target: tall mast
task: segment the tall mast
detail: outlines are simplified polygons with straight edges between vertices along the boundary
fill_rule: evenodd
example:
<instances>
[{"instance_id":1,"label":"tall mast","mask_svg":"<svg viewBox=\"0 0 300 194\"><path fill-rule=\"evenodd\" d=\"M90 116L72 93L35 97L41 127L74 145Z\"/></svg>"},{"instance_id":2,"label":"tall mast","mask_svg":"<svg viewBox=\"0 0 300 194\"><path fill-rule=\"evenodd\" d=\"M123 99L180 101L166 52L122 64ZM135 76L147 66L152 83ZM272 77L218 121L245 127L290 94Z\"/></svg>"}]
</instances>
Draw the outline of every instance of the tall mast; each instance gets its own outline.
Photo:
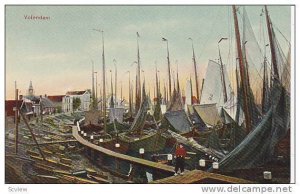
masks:
<instances>
[{"instance_id":1,"label":"tall mast","mask_svg":"<svg viewBox=\"0 0 300 194\"><path fill-rule=\"evenodd\" d=\"M121 83L121 93L120 97L121 99L121 103L120 103L121 105L123 100L122 87L122 81Z\"/></svg>"},{"instance_id":2,"label":"tall mast","mask_svg":"<svg viewBox=\"0 0 300 194\"><path fill-rule=\"evenodd\" d=\"M16 80L15 83L15 103L16 101L15 108L15 153L18 154L18 147L19 137L18 139L19 133L19 123L18 119L19 113L18 101L19 99L17 85ZM21 98L20 100L22 100Z\"/></svg>"},{"instance_id":3,"label":"tall mast","mask_svg":"<svg viewBox=\"0 0 300 194\"><path fill-rule=\"evenodd\" d=\"M193 106L193 91L192 86L193 88L192 84L192 80L190 75L190 83L191 91L190 89L191 95L191 103ZM200 100L199 103L200 105ZM198 98L197 100L199 100Z\"/></svg>"},{"instance_id":4,"label":"tall mast","mask_svg":"<svg viewBox=\"0 0 300 194\"><path fill-rule=\"evenodd\" d=\"M157 68L156 66L156 96L158 100L160 94L158 93L160 93L159 88L158 82L158 78L157 71L158 73Z\"/></svg>"},{"instance_id":5,"label":"tall mast","mask_svg":"<svg viewBox=\"0 0 300 194\"><path fill-rule=\"evenodd\" d=\"M114 98L113 95L114 97L113 87L112 74L112 70L110 70L111 76L111 95L110 108L114 108Z\"/></svg>"},{"instance_id":6,"label":"tall mast","mask_svg":"<svg viewBox=\"0 0 300 194\"><path fill-rule=\"evenodd\" d=\"M177 81L177 91L180 92L179 82L178 69L178 62L177 65L177 71L176 75Z\"/></svg>"},{"instance_id":7,"label":"tall mast","mask_svg":"<svg viewBox=\"0 0 300 194\"><path fill-rule=\"evenodd\" d=\"M163 85L164 99L164 104L166 104L167 98L166 90L165 81L162 83L165 85Z\"/></svg>"},{"instance_id":8,"label":"tall mast","mask_svg":"<svg viewBox=\"0 0 300 194\"><path fill-rule=\"evenodd\" d=\"M267 67L267 60L265 56L264 60L264 64L263 69L264 67L263 73L264 71L263 78L263 82L262 97L262 102L261 100L262 106L262 113L265 114L266 112L266 97L268 96L266 96L268 83L267 78L268 78Z\"/></svg>"},{"instance_id":9,"label":"tall mast","mask_svg":"<svg viewBox=\"0 0 300 194\"><path fill-rule=\"evenodd\" d=\"M102 90L101 90L101 85L99 84L99 95L100 97L99 97L99 102L100 102L100 112L101 112L101 115L103 113L103 103L101 97L102 97ZM97 104L98 104L98 101L97 101ZM100 99L101 99L101 100Z\"/></svg>"},{"instance_id":10,"label":"tall mast","mask_svg":"<svg viewBox=\"0 0 300 194\"><path fill-rule=\"evenodd\" d=\"M132 113L133 99L133 83L131 83L130 88L130 98L131 102L130 103L130 114L132 117L133 111Z\"/></svg>"},{"instance_id":11,"label":"tall mast","mask_svg":"<svg viewBox=\"0 0 300 194\"><path fill-rule=\"evenodd\" d=\"M235 5L233 5L232 8L233 8L233 12L235 28L236 44L237 44L236 46L238 54L239 65L241 78L241 85L243 92L243 107L245 115L246 127L246 131L249 133L251 130L251 121L249 116L248 97L246 92L245 77L245 68L244 64L242 51L241 46L240 34L239 29L238 20L236 12L237 12Z\"/></svg>"},{"instance_id":12,"label":"tall mast","mask_svg":"<svg viewBox=\"0 0 300 194\"><path fill-rule=\"evenodd\" d=\"M220 62L221 74L221 78L223 86L223 91L224 103L228 102L227 101L227 92L225 80L224 67L222 60L220 49L219 44L222 40L227 40L227 38L221 38L218 43L219 58Z\"/></svg>"},{"instance_id":13,"label":"tall mast","mask_svg":"<svg viewBox=\"0 0 300 194\"><path fill-rule=\"evenodd\" d=\"M246 91L247 97L250 93L251 87L250 87L249 70L247 58L246 43L249 42L245 39L246 37L246 26L245 17L246 11L244 6L243 8L243 36L242 47L242 51L244 55L245 72L245 79ZM252 110L252 102L250 102L249 107L249 109ZM250 114L250 118L252 118L252 113L250 110L249 114Z\"/></svg>"},{"instance_id":14,"label":"tall mast","mask_svg":"<svg viewBox=\"0 0 300 194\"><path fill-rule=\"evenodd\" d=\"M141 70L140 65L140 60L139 43L139 38L140 36L138 32L137 33L137 66L136 83L136 105L135 112L137 113L140 107L141 101L141 87L140 74Z\"/></svg>"},{"instance_id":15,"label":"tall mast","mask_svg":"<svg viewBox=\"0 0 300 194\"><path fill-rule=\"evenodd\" d=\"M115 104L117 104L117 69L116 60L114 59L115 73Z\"/></svg>"},{"instance_id":16,"label":"tall mast","mask_svg":"<svg viewBox=\"0 0 300 194\"><path fill-rule=\"evenodd\" d=\"M239 84L240 84L239 80L238 67L238 61L237 63L238 59L237 57L236 59L236 69L235 74L236 72L236 77L237 91L237 95L239 92L239 87L240 89Z\"/></svg>"},{"instance_id":17,"label":"tall mast","mask_svg":"<svg viewBox=\"0 0 300 194\"><path fill-rule=\"evenodd\" d=\"M199 104L200 102L199 86L198 76L197 65L195 55L194 49L193 42L192 38L188 38L192 41L192 52L193 56L192 58L194 66L195 78L196 88L196 90L197 100Z\"/></svg>"},{"instance_id":18,"label":"tall mast","mask_svg":"<svg viewBox=\"0 0 300 194\"><path fill-rule=\"evenodd\" d=\"M273 32L272 23L271 23L267 8L267 6L265 6L266 17L268 32L269 39L271 52L272 60L272 64L273 68L274 76L275 79L279 80L279 75L278 71L276 55L275 51L275 47L273 37Z\"/></svg>"},{"instance_id":19,"label":"tall mast","mask_svg":"<svg viewBox=\"0 0 300 194\"><path fill-rule=\"evenodd\" d=\"M106 73L105 60L104 43L104 32L102 29L101 33L102 31L102 47L103 45L102 49L103 49L102 55L103 75L103 107L104 123L104 131L106 134L107 129L106 112L106 85L105 81L106 79L105 75Z\"/></svg>"},{"instance_id":20,"label":"tall mast","mask_svg":"<svg viewBox=\"0 0 300 194\"><path fill-rule=\"evenodd\" d=\"M129 75L128 83L129 85L129 113L131 117L132 115L132 111L131 96L131 88L130 75L130 71L128 71Z\"/></svg>"},{"instance_id":21,"label":"tall mast","mask_svg":"<svg viewBox=\"0 0 300 194\"><path fill-rule=\"evenodd\" d=\"M199 103L200 105L201 101L201 100L203 89L205 79L204 78L202 79L201 90Z\"/></svg>"},{"instance_id":22,"label":"tall mast","mask_svg":"<svg viewBox=\"0 0 300 194\"><path fill-rule=\"evenodd\" d=\"M96 76L96 85L95 83L96 86L95 91L95 95L96 107L97 109L97 102L98 100L97 101L98 97L98 86L97 88L98 82L98 77L97 79L98 75L97 77L98 73L97 75L98 72L95 72Z\"/></svg>"},{"instance_id":23,"label":"tall mast","mask_svg":"<svg viewBox=\"0 0 300 194\"><path fill-rule=\"evenodd\" d=\"M169 87L169 95L167 96L171 96L172 94L172 93L171 89L172 91L171 86L171 75L170 60L169 55L168 40L166 38L162 38L162 41L165 41L167 45L167 57L168 69L168 73Z\"/></svg>"},{"instance_id":24,"label":"tall mast","mask_svg":"<svg viewBox=\"0 0 300 194\"><path fill-rule=\"evenodd\" d=\"M94 77L94 63L92 60L92 108L94 111L95 107L95 89L94 82L95 84Z\"/></svg>"}]
</instances>

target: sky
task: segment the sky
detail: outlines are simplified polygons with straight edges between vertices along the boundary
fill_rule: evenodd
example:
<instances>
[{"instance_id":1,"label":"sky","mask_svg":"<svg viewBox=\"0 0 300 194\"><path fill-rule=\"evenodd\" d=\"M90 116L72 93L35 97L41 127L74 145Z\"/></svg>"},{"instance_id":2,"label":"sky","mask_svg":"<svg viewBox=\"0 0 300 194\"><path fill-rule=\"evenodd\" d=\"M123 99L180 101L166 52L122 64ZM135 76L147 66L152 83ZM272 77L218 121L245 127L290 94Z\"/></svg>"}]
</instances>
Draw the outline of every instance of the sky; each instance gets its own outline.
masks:
<instances>
[{"instance_id":1,"label":"sky","mask_svg":"<svg viewBox=\"0 0 300 194\"><path fill-rule=\"evenodd\" d=\"M180 84L184 85L189 76L194 76L191 42L188 38L192 37L195 51L200 84L205 75L206 67L210 59L214 60L218 58L218 42L221 37L227 37L234 38L231 6L192 6L5 6L5 43L6 59L5 63L6 83L6 99L14 99L15 80L21 93L25 96L31 79L36 95L62 95L71 90L82 90L91 88L92 60L95 65L95 69L98 73L98 83L100 84L102 69L102 46L100 33L91 29L104 29L107 79L111 79L109 70L114 70L114 58L118 71L118 95L120 95L121 81L123 88L123 97L128 98L128 75L127 71L131 71L131 78L134 78L136 65L132 63L137 60L136 31L141 35L139 39L142 74L146 81L146 88L153 97L156 65L159 71L161 82L167 81L167 70L166 43L161 40L163 36L168 39L172 72L178 70L180 78ZM291 38L291 6L268 6L269 11L272 21L289 42ZM262 41L262 29L266 19L260 16L262 6L246 6L248 16L257 39ZM235 58L235 52L231 52L231 56L227 55L234 46L231 41L224 41L220 46L222 56L229 72L236 65L228 58ZM26 20L24 15L43 16L51 17L49 20ZM277 35L283 51L287 53L288 45L282 35Z\"/></svg>"}]
</instances>

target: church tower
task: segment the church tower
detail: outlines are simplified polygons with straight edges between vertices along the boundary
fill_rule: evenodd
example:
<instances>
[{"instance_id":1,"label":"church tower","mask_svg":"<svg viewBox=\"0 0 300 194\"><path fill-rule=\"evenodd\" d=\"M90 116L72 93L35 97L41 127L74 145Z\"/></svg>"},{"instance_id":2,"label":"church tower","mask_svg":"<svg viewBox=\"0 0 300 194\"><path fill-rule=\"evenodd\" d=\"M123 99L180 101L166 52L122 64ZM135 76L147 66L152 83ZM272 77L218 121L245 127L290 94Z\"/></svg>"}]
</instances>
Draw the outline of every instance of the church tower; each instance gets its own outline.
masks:
<instances>
[{"instance_id":1,"label":"church tower","mask_svg":"<svg viewBox=\"0 0 300 194\"><path fill-rule=\"evenodd\" d=\"M34 94L33 86L32 85L32 81L30 81L30 84L28 90L28 96L33 96Z\"/></svg>"}]
</instances>

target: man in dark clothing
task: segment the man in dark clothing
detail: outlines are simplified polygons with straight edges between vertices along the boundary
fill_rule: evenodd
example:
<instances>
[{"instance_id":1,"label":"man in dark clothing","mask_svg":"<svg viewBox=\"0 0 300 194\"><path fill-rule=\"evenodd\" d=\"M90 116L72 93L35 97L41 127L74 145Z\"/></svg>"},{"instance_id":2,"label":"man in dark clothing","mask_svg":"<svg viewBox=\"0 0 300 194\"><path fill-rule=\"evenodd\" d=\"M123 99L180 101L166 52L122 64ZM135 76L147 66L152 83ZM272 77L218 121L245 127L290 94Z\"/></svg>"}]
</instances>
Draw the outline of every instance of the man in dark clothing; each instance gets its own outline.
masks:
<instances>
[{"instance_id":1,"label":"man in dark clothing","mask_svg":"<svg viewBox=\"0 0 300 194\"><path fill-rule=\"evenodd\" d=\"M176 148L175 156L176 155L175 171L175 174L174 175L176 176L179 169L180 169L180 173L178 174L183 174L184 172L184 166L186 154L186 150L184 148L182 144L178 144L180 145Z\"/></svg>"}]
</instances>

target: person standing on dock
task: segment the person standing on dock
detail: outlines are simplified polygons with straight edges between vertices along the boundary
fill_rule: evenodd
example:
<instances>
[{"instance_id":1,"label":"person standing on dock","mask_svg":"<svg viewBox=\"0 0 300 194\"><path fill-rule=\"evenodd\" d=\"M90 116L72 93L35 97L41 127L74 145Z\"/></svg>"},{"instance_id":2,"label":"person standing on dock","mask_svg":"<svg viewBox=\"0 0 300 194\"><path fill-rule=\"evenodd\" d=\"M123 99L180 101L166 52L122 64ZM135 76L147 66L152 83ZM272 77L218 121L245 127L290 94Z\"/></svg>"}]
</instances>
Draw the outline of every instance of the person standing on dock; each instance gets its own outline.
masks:
<instances>
[{"instance_id":1,"label":"person standing on dock","mask_svg":"<svg viewBox=\"0 0 300 194\"><path fill-rule=\"evenodd\" d=\"M180 169L180 171L179 175L184 173L184 167L185 163L186 151L182 144L178 144L180 145L176 148L175 157L176 155L175 169L175 173L174 175L176 176L179 169Z\"/></svg>"}]
</instances>

